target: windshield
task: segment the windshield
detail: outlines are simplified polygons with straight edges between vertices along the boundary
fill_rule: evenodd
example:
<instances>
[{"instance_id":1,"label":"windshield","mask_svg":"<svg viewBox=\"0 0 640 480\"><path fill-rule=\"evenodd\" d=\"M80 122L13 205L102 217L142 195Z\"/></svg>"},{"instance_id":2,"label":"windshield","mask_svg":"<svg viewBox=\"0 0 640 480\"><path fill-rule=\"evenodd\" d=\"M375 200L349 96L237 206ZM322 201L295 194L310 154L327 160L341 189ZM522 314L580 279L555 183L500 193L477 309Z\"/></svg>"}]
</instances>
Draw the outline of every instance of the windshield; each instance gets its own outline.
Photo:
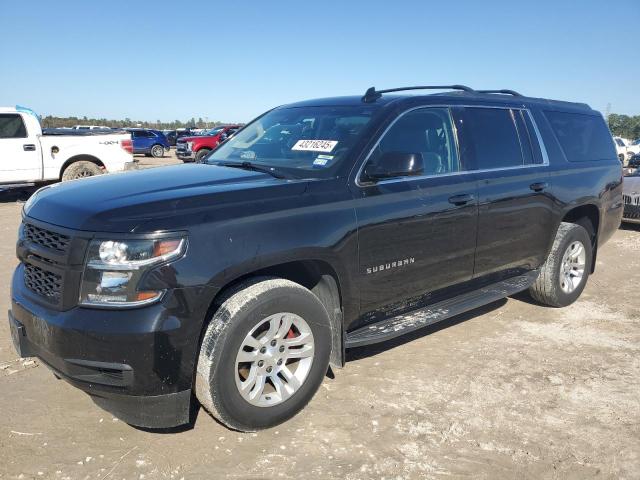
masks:
<instances>
[{"instance_id":1,"label":"windshield","mask_svg":"<svg viewBox=\"0 0 640 480\"><path fill-rule=\"evenodd\" d=\"M214 128L209 130L205 132L203 132L203 135L216 135L224 130L224 127L217 127L219 128Z\"/></svg>"},{"instance_id":2,"label":"windshield","mask_svg":"<svg viewBox=\"0 0 640 480\"><path fill-rule=\"evenodd\" d=\"M335 107L296 107L275 109L254 121L207 157L207 163L214 164L221 162L249 162L253 164L272 167L284 171L298 177L325 177L331 175L335 168L347 155L370 121L374 112L375 106Z\"/></svg>"}]
</instances>

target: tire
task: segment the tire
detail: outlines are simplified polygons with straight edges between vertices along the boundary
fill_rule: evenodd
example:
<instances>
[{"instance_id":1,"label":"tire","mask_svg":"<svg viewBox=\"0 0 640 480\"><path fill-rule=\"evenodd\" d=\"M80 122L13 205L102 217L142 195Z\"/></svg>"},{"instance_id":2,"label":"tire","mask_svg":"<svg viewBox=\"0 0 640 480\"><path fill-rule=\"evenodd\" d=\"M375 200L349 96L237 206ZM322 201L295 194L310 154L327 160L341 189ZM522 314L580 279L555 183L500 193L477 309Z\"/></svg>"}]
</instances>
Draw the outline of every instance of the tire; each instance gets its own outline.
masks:
<instances>
[{"instance_id":1,"label":"tire","mask_svg":"<svg viewBox=\"0 0 640 480\"><path fill-rule=\"evenodd\" d=\"M201 163L203 158L208 154L209 154L211 150L207 149L202 149L198 151L195 156L195 162L197 163Z\"/></svg>"},{"instance_id":2,"label":"tire","mask_svg":"<svg viewBox=\"0 0 640 480\"><path fill-rule=\"evenodd\" d=\"M529 289L531 296L540 303L554 307L562 307L570 305L578 299L585 287L592 267L593 256L591 239L586 229L581 225L563 222L560 225L550 253L545 263L541 268L540 275ZM583 255L579 254L580 246L583 250ZM580 276L580 265L582 270Z\"/></svg>"},{"instance_id":3,"label":"tire","mask_svg":"<svg viewBox=\"0 0 640 480\"><path fill-rule=\"evenodd\" d=\"M104 172L99 166L92 162L88 161L77 161L67 166L63 173L61 179L63 181L73 180L86 177L100 175Z\"/></svg>"},{"instance_id":4,"label":"tire","mask_svg":"<svg viewBox=\"0 0 640 480\"><path fill-rule=\"evenodd\" d=\"M152 157L156 158L160 158L164 157L164 148L162 145L156 144L157 145L153 145L150 152Z\"/></svg>"},{"instance_id":5,"label":"tire","mask_svg":"<svg viewBox=\"0 0 640 480\"><path fill-rule=\"evenodd\" d=\"M275 426L293 417L307 405L321 384L328 368L331 346L331 339L329 318L323 305L315 295L300 285L287 280L269 277L259 277L243 283L230 291L208 325L203 338L196 371L195 390L197 399L212 416L229 428L240 431L254 431ZM287 358L281 365L276 359L293 355L298 359ZM243 395L240 389L243 381L249 386ZM272 324L279 337L269 336ZM251 357L250 362L242 362L240 355ZM290 329L284 319L293 322ZM275 389L276 382L280 384L280 390ZM268 338L279 338L270 342ZM260 353L268 348L267 354ZM299 343L306 346L292 346ZM291 382L285 380L294 377Z\"/></svg>"}]
</instances>

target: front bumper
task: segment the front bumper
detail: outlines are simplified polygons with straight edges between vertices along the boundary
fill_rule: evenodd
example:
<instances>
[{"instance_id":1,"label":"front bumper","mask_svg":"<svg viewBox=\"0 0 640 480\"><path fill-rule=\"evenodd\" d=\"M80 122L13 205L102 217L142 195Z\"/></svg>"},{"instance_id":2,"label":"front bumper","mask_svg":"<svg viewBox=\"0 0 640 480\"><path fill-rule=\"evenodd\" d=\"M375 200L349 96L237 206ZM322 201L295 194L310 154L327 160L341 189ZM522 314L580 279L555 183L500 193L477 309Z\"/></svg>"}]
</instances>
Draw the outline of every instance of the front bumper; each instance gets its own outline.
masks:
<instances>
[{"instance_id":1,"label":"front bumper","mask_svg":"<svg viewBox=\"0 0 640 480\"><path fill-rule=\"evenodd\" d=\"M21 357L36 356L60 377L89 394L98 405L130 424L150 428L166 428L188 423L191 403L192 384L200 334L206 310L202 301L208 294L199 287L168 291L162 302L142 308L125 310L97 309L76 307L66 311L56 311L32 301L26 293L23 278L23 265L18 265L12 283L12 305L9 315L10 328L15 347Z\"/></svg>"},{"instance_id":2,"label":"front bumper","mask_svg":"<svg viewBox=\"0 0 640 480\"><path fill-rule=\"evenodd\" d=\"M636 205L628 203L625 203L624 207L623 218L623 222L634 223L640 223L640 204Z\"/></svg>"},{"instance_id":3,"label":"front bumper","mask_svg":"<svg viewBox=\"0 0 640 480\"><path fill-rule=\"evenodd\" d=\"M176 154L178 158L186 162L190 162L195 161L195 154L190 150L189 149L177 148L176 150Z\"/></svg>"}]
</instances>

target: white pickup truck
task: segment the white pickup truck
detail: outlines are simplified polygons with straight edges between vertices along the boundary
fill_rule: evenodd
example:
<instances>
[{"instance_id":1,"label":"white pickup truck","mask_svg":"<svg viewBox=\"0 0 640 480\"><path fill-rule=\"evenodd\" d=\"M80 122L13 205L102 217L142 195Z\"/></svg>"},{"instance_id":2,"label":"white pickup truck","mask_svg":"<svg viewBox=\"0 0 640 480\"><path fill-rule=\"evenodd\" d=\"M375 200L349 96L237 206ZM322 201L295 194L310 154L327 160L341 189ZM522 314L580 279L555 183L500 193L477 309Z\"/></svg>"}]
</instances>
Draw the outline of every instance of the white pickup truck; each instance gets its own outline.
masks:
<instances>
[{"instance_id":1,"label":"white pickup truck","mask_svg":"<svg viewBox=\"0 0 640 480\"><path fill-rule=\"evenodd\" d=\"M88 131L54 130L43 133L39 117L29 109L21 107L0 107L0 191L43 182L68 180L110 172L122 171L133 167L132 142L129 132L113 131Z\"/></svg>"}]
</instances>

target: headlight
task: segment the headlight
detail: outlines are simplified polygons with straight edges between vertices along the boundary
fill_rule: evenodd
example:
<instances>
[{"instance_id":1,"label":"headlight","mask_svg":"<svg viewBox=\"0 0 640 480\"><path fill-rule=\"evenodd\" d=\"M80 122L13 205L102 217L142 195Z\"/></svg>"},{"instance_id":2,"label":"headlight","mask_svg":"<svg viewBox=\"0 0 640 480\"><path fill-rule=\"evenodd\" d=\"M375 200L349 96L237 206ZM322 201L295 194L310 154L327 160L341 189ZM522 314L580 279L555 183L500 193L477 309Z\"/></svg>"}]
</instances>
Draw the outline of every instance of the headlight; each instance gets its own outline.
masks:
<instances>
[{"instance_id":1,"label":"headlight","mask_svg":"<svg viewBox=\"0 0 640 480\"><path fill-rule=\"evenodd\" d=\"M170 238L122 240L95 240L90 243L81 285L80 304L94 306L116 306L127 307L144 305L158 300L164 295L164 290L142 291L138 289L139 282L147 271L159 264L178 259L183 256L186 250L186 237L172 237Z\"/></svg>"},{"instance_id":2,"label":"headlight","mask_svg":"<svg viewBox=\"0 0 640 480\"><path fill-rule=\"evenodd\" d=\"M193 142L186 142L187 150L192 150L193 148Z\"/></svg>"}]
</instances>

